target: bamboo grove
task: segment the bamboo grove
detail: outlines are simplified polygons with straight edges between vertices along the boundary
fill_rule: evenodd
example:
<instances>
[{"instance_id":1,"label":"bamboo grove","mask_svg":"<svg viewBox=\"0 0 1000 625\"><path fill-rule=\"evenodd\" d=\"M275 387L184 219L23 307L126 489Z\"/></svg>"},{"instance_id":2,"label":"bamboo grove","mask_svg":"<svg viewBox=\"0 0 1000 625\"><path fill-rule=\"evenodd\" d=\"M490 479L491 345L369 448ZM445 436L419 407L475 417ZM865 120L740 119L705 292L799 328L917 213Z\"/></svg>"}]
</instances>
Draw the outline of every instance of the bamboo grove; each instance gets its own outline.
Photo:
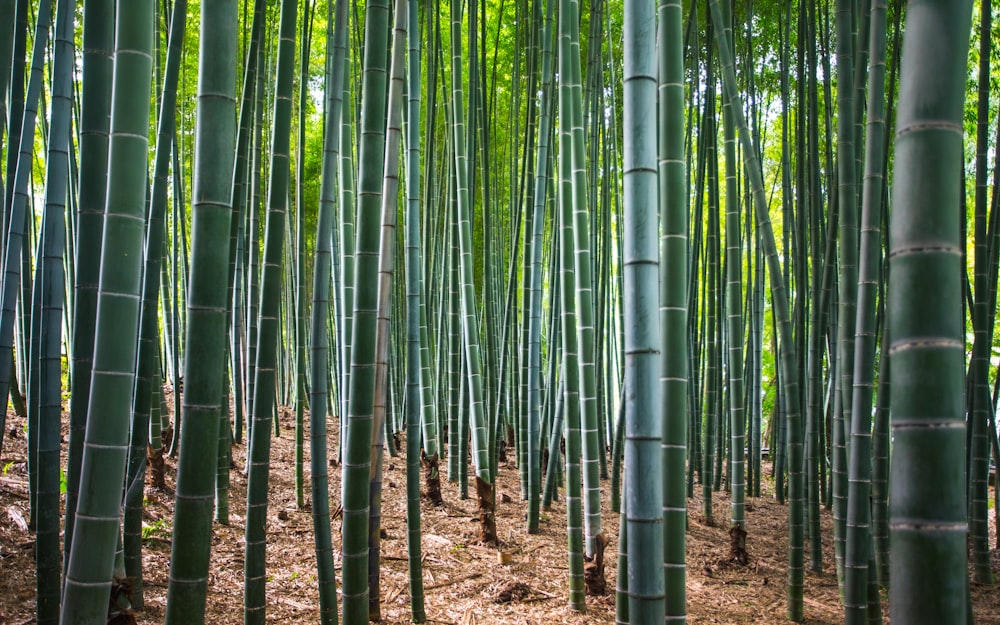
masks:
<instances>
[{"instance_id":1,"label":"bamboo grove","mask_svg":"<svg viewBox=\"0 0 1000 625\"><path fill-rule=\"evenodd\" d=\"M131 609L143 609L141 524L144 488L163 484L166 455L177 467L166 623L204 623L213 524L229 524L229 472L247 472L244 623L266 622L266 530L271 437L295 436L297 505L312 507L320 622L355 624L380 619L380 521L384 454L405 455L411 620L425 622L420 513L452 493L477 501L482 542L498 545L498 526L535 534L542 523L565 523L569 608L585 611L588 596L616 587L619 623L684 623L686 514L697 486L704 520L732 529L720 553L746 564L755 528L746 508L767 483L788 514L787 618L805 620L804 573L835 567L846 622L944 623L973 622L969 583L991 583L988 474L999 459L994 335L998 257L997 79L991 0L694 0L366 0L215 0L0 0L0 187L3 191L0 315L0 396L27 419L30 525L35 534L38 624L106 623L112 585L131 580ZM515 466L528 515L522 520L497 503L496 476ZM278 432L277 407L295 411L295 433ZM542 519L561 488L567 519ZM820 509L833 509L833 535L820 531ZM342 543L333 543L331 510L340 508ZM618 555L618 580L606 580L604 561ZM620 535L608 536L603 520L621 514ZM329 467L341 470L342 492L330 492ZM246 467L232 466L234 445L246 445ZM730 492L728 512L712 505L722 488ZM821 546L833 541L836 561L824 562Z\"/></svg>"}]
</instances>

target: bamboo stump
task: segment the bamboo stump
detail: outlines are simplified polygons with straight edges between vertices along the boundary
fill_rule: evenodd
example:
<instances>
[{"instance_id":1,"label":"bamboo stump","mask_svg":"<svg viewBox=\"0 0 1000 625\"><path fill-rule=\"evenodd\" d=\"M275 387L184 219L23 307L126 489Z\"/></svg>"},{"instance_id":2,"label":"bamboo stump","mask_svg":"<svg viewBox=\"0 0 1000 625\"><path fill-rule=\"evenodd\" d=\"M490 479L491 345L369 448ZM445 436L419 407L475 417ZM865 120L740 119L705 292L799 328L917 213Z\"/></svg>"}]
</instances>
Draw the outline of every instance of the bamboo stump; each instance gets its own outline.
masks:
<instances>
[{"instance_id":1,"label":"bamboo stump","mask_svg":"<svg viewBox=\"0 0 1000 625\"><path fill-rule=\"evenodd\" d=\"M495 489L493 484L488 483L478 476L476 478L476 488L479 506L481 534L480 540L486 544L499 545L499 541L497 535L495 517Z\"/></svg>"},{"instance_id":2,"label":"bamboo stump","mask_svg":"<svg viewBox=\"0 0 1000 625\"><path fill-rule=\"evenodd\" d=\"M149 485L162 490L166 490L165 477L164 446L155 449L151 446L147 445L147 460L149 468Z\"/></svg>"},{"instance_id":3,"label":"bamboo stump","mask_svg":"<svg viewBox=\"0 0 1000 625\"><path fill-rule=\"evenodd\" d=\"M426 495L433 505L440 506L444 504L441 489L441 484L439 466L440 461L439 454L436 453L430 456L421 453L421 463L424 467L425 473L425 482L427 489Z\"/></svg>"},{"instance_id":4,"label":"bamboo stump","mask_svg":"<svg viewBox=\"0 0 1000 625\"><path fill-rule=\"evenodd\" d=\"M605 574L604 559L604 555L605 549L609 541L603 532L596 536L594 552L592 556L584 556L584 578L586 589L586 594L593 596L602 596L606 594L607 586Z\"/></svg>"}]
</instances>

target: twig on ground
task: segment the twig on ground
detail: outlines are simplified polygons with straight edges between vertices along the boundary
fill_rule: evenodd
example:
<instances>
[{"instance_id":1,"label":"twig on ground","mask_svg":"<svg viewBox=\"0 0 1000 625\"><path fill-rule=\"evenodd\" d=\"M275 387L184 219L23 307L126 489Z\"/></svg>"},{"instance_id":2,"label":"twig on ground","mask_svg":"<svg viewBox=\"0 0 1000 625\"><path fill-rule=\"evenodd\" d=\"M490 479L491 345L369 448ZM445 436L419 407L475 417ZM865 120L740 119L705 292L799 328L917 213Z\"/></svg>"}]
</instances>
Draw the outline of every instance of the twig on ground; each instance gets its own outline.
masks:
<instances>
[{"instance_id":1,"label":"twig on ground","mask_svg":"<svg viewBox=\"0 0 1000 625\"><path fill-rule=\"evenodd\" d=\"M482 573L474 573L469 575L425 587L424 590L427 591L449 586L468 580L477 578L482 576Z\"/></svg>"}]
</instances>

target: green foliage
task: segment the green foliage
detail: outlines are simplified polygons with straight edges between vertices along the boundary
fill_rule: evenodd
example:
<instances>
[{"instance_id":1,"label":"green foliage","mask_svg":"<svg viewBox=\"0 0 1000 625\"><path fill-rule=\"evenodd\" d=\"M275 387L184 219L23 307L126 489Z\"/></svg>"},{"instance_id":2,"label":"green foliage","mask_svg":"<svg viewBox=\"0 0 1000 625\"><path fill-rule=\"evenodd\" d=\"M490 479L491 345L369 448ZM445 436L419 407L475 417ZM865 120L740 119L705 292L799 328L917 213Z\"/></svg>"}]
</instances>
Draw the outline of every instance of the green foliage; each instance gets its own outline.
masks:
<instances>
[{"instance_id":1,"label":"green foliage","mask_svg":"<svg viewBox=\"0 0 1000 625\"><path fill-rule=\"evenodd\" d=\"M158 519L150 523L142 523L142 542L163 541L169 540L172 530L170 522L165 519Z\"/></svg>"}]
</instances>

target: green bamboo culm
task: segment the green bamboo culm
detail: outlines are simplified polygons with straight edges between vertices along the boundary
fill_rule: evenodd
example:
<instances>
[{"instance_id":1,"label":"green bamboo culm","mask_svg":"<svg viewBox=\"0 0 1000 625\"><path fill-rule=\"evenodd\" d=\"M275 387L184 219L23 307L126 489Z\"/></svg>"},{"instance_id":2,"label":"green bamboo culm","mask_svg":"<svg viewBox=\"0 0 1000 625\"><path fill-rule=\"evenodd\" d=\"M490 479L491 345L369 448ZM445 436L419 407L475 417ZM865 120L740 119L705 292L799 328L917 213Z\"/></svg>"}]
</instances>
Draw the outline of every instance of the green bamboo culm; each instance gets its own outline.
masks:
<instances>
[{"instance_id":1,"label":"green bamboo culm","mask_svg":"<svg viewBox=\"0 0 1000 625\"><path fill-rule=\"evenodd\" d=\"M127 476L128 485L145 482L147 461L151 466L151 486L164 488L163 447L161 443L159 423L155 429L150 429L150 416L154 392L153 385L154 371L159 365L159 332L158 323L160 280L163 255L159 253L146 253L140 318L136 388L133 400L134 409ZM179 79L184 34L187 16L187 0L175 0L171 14L167 59L164 75L153 167L153 173L144 246L146 250L161 250L164 242L169 167L172 141L175 131L177 87ZM144 488L129 488L124 504L123 542L126 573L132 580L133 608L143 609L142 557L142 521Z\"/></svg>"},{"instance_id":2,"label":"green bamboo culm","mask_svg":"<svg viewBox=\"0 0 1000 625\"><path fill-rule=\"evenodd\" d=\"M427 621L424 601L421 554L420 477L420 461L423 396L431 394L431 389L423 386L423 355L421 331L421 313L423 280L421 256L420 217L421 200L420 185L420 82L422 64L418 0L408 0L407 9L408 52L407 57L407 95L405 180L406 188L405 229L406 329L406 393L405 397L406 439L407 544L411 619L415 624Z\"/></svg>"},{"instance_id":3,"label":"green bamboo culm","mask_svg":"<svg viewBox=\"0 0 1000 625\"><path fill-rule=\"evenodd\" d=\"M38 475L34 523L36 535L36 589L37 623L46 625L58 623L59 609L61 560L59 539L60 467L59 457L62 396L61 369L62 323L64 303L64 258L66 231L65 222L72 106L72 72L75 65L73 42L75 3L61 0L57 3L54 38L55 45L52 69L52 103L45 177L45 204L40 244L41 256L38 260L33 288L41 291L41 312L33 317L33 333L39 336L39 353L32 356L32 366L38 370Z\"/></svg>"},{"instance_id":4,"label":"green bamboo culm","mask_svg":"<svg viewBox=\"0 0 1000 625\"><path fill-rule=\"evenodd\" d=\"M537 84L539 60L539 41L543 27L541 2L532 4L529 19L523 19L520 14L528 8L518 5L515 15L518 26L518 35L527 47L526 55L527 93L538 93L538 98L528 99L524 132L526 139L521 157L510 160L511 191L509 196L511 217L514 227L511 262L508 268L507 290L502 313L503 324L499 344L499 381L494 399L498 421L509 420L514 425L521 498L528 502L525 518L528 534L538 531L538 497L532 497L531 474L540 470L540 462L536 460L541 439L539 413L531 408L529 402L532 351L534 347L530 333L533 314L531 294L534 220L535 186L528 183L537 138L535 128L537 113L536 100L547 105L548 97ZM514 69L510 102L514 110L520 110L521 63L516 63ZM519 289L523 303L520 321L516 319L514 300ZM521 135L521 119L516 115L512 120L514 138ZM517 201L521 195L515 191L514 180L520 178L524 194L523 201ZM524 238L524 252L520 253L522 227ZM540 484L536 473L535 482L540 496ZM531 440L529 430L536 433L536 440ZM527 29L519 28L526 21ZM513 408L511 416L507 414L509 408ZM518 259L522 270L518 273ZM511 366L518 372L511 374Z\"/></svg>"},{"instance_id":5,"label":"green bamboo culm","mask_svg":"<svg viewBox=\"0 0 1000 625\"><path fill-rule=\"evenodd\" d=\"M726 387L729 412L731 474L729 478L731 492L730 523L735 537L738 557L745 557L745 534L739 530L745 530L745 428L743 342L743 292L740 200L737 179L737 165L735 122L732 108L734 101L725 97L722 107L723 116L725 177L726 181L725 218L725 296L724 307L726 318L725 334L727 351L726 370ZM726 32L727 45L733 50L733 37L730 2L724 2L724 28Z\"/></svg>"},{"instance_id":6,"label":"green bamboo culm","mask_svg":"<svg viewBox=\"0 0 1000 625\"><path fill-rule=\"evenodd\" d=\"M628 543L627 530L628 526L624 502L619 517L619 539L617 564L618 569L615 598L615 625L626 625L630 624L629 613L628 578L627 574L628 564Z\"/></svg>"},{"instance_id":7,"label":"green bamboo culm","mask_svg":"<svg viewBox=\"0 0 1000 625\"><path fill-rule=\"evenodd\" d=\"M4 268L4 296L0 321L0 349L6 355L8 347L14 344L13 334L15 298L19 296L19 279L23 269L19 266L15 269L10 265L23 259L25 275L29 271L27 258L30 248L22 245L25 222L23 208L18 223L12 217L18 205L15 201L18 175L16 171L24 153L34 146L34 136L22 139L24 123L28 123L33 130L37 114L37 104L40 87L45 45L35 38L33 47L40 50L35 91L32 98L31 80L10 80L15 76L25 76L29 27L28 14L29 0L18 0L16 6L7 9L12 32L6 48L1 52L7 59L10 66L7 78L8 88L5 93L9 100L9 114L7 120L7 143L12 149L7 149L5 171L7 182L3 197L3 212L0 216L0 234L3 238ZM13 402L23 417L27 414L24 396L17 381L19 376L23 380L25 376L25 358L15 359L12 351L0 368L0 384L5 407L9 397L18 399ZM23 323L19 323L18 348L25 352L22 347ZM18 254L11 254L8 250L9 242L16 242ZM6 426L0 430L0 451L2 447ZM6 410L0 412L0 422L6 423ZM18 317L22 320L30 316L27 312L29 308L25 306L25 313ZM15 280L11 280L11 273L15 273ZM27 172L21 175L27 181ZM23 291L20 296L27 300ZM12 387L16 392L10 393Z\"/></svg>"},{"instance_id":8,"label":"green bamboo culm","mask_svg":"<svg viewBox=\"0 0 1000 625\"><path fill-rule=\"evenodd\" d=\"M253 102L252 138L248 137L252 153L249 166L250 189L247 207L247 224L245 237L247 250L246 268L247 278L246 297L247 323L246 336L246 356L244 366L245 386L246 422L247 438L251 435L252 426L257 346L260 269L260 217L261 205L260 192L264 168L261 162L265 148L263 133L266 103L266 81L262 76L270 76L265 69L266 46L258 42L254 69L248 62L247 71L253 69L263 75L255 79ZM237 427L234 438L242 440L242 429ZM265 16L261 13L260 30L265 31ZM254 52L253 38L247 54ZM252 30L257 31L256 25L251 25ZM234 211L239 207L234 203ZM258 14L255 6L255 19Z\"/></svg>"},{"instance_id":9,"label":"green bamboo culm","mask_svg":"<svg viewBox=\"0 0 1000 625\"><path fill-rule=\"evenodd\" d=\"M294 192L296 216L295 239L295 261L292 268L295 273L294 301L295 305L295 383L295 475L296 507L301 510L305 507L305 416L307 388L307 329L306 246L305 172L306 162L306 108L308 89L300 88L309 81L309 63L316 3L306 0L302 13L299 61L300 65L298 101L298 127L296 163L296 187Z\"/></svg>"},{"instance_id":10,"label":"green bamboo culm","mask_svg":"<svg viewBox=\"0 0 1000 625\"><path fill-rule=\"evenodd\" d=\"M885 588L889 587L888 502L889 441L889 409L891 382L891 369L888 351L889 332L883 331L879 347L883 359L880 364L876 406L873 417L873 434L872 441L873 457L871 493L873 502L872 509L872 532L877 567L876 576L879 586ZM884 319L884 305L885 299L883 296L881 310Z\"/></svg>"},{"instance_id":11,"label":"green bamboo culm","mask_svg":"<svg viewBox=\"0 0 1000 625\"><path fill-rule=\"evenodd\" d=\"M28 207L29 184L31 177L35 129L38 113L38 104L42 88L44 59L50 30L53 1L47 0L40 3L35 23L36 27L32 52L32 63L24 99L20 130L16 151L8 149L8 183L10 183L10 170L14 169L13 183L6 189L5 211L8 227L4 235L4 277L0 302L0 403L4 409L1 413L4 420L12 382L15 378L13 351L16 301L21 296L24 307L29 307L30 293L26 298L21 291L21 280L30 285L29 271L22 268L23 252L29 249L24 247L25 230ZM35 492L34 478L29 476L29 490ZM2 443L2 430L0 430L0 443ZM29 474L32 472L29 459ZM11 132L11 146L14 138Z\"/></svg>"},{"instance_id":12,"label":"green bamboo culm","mask_svg":"<svg viewBox=\"0 0 1000 625\"><path fill-rule=\"evenodd\" d=\"M23 73L24 54L27 41L27 0L0 0L0 91L3 95L0 99L0 141L4 141L4 132L7 132L8 145L19 144L18 134L21 122L20 115L23 111L22 101L24 86L24 80L11 81L11 76ZM17 154L8 148L6 162L0 162L0 202L5 208L9 203L13 171L16 167ZM8 228L8 223L4 217L0 215L0 238L5 238ZM5 425L5 413L0 415L0 425ZM3 440L3 428L0 428L0 448Z\"/></svg>"},{"instance_id":13,"label":"green bamboo culm","mask_svg":"<svg viewBox=\"0 0 1000 625\"><path fill-rule=\"evenodd\" d=\"M809 187L806 197L809 224L810 260L812 267L810 287L816 303L810 307L807 356L806 407L806 440L808 529L810 544L810 571L821 572L823 568L823 556L820 517L821 496L825 490L825 481L821 479L821 466L825 468L825 453L820 446L824 389L823 374L823 350L825 322L827 314L823 286L823 281L828 269L823 265L826 244L821 234L822 205L819 199L817 129L816 101L818 97L816 81L816 46L809 34L812 30L814 6L803 3L799 9L799 31L807 33L807 58L810 69L808 83L798 90L807 89L808 123L804 119L800 126L807 125L808 161L812 163L808 173ZM763 303L755 296L755 308ZM759 349L759 341L755 341L755 350ZM757 291L763 296L762 284ZM761 377L757 373L755 385Z\"/></svg>"},{"instance_id":14,"label":"green bamboo culm","mask_svg":"<svg viewBox=\"0 0 1000 625\"><path fill-rule=\"evenodd\" d=\"M341 101L347 21L347 0L337 0L332 12L328 11L328 46L324 135L324 149L314 257L313 294L311 314L310 402L310 442L312 514L317 566L318 591L320 603L320 621L322 625L335 625L338 621L335 574L330 518L330 504L327 453L327 424L331 403L329 388L329 360L330 341L328 323L333 252L331 246L335 224L336 177L339 159Z\"/></svg>"},{"instance_id":15,"label":"green bamboo culm","mask_svg":"<svg viewBox=\"0 0 1000 625\"><path fill-rule=\"evenodd\" d=\"M8 117L8 108L7 97L11 74L14 42L14 29L16 21L15 17L17 8L15 0L0 0L0 95L0 121L0 143L3 143ZM6 194L2 167L0 170L0 204L5 200ZM0 220L0 239L6 231L3 220ZM0 443L2 443L2 428L5 416L0 416Z\"/></svg>"},{"instance_id":16,"label":"green bamboo culm","mask_svg":"<svg viewBox=\"0 0 1000 625\"><path fill-rule=\"evenodd\" d=\"M266 551L266 517L268 498L269 462L272 425L271 420L276 390L275 379L279 325L279 308L281 304L282 264L290 171L290 152L291 102L294 73L295 37L298 4L296 0L282 0L281 4L271 148L271 160L265 228L264 259L260 291L257 343L251 435L248 457L247 515L246 519L244 620L247 625L263 625L265 618Z\"/></svg>"},{"instance_id":17,"label":"green bamboo culm","mask_svg":"<svg viewBox=\"0 0 1000 625\"><path fill-rule=\"evenodd\" d=\"M887 1L875 0L872 4L870 27L870 56L872 63L868 78L869 86L867 129L865 140L865 173L862 192L862 216L860 236L859 272L855 332L853 393L848 454L848 489L844 557L844 600L846 623L862 625L869 621L868 607L869 562L872 545L871 521L872 419L876 342L876 301L881 270L882 237L881 232L885 127L885 103L884 99Z\"/></svg>"},{"instance_id":18,"label":"green bamboo culm","mask_svg":"<svg viewBox=\"0 0 1000 625\"><path fill-rule=\"evenodd\" d=\"M452 190L454 186L454 166L448 169L450 184L446 208L447 256L444 262L448 265L445 279L447 308L447 348L448 352L447 371L447 381L448 433L447 437L448 481L459 482L461 457L459 443L460 438L459 426L462 362L461 350L460 301L458 282L458 254L456 204ZM467 498L467 492L461 491L460 498Z\"/></svg>"},{"instance_id":19,"label":"green bamboo culm","mask_svg":"<svg viewBox=\"0 0 1000 625\"><path fill-rule=\"evenodd\" d=\"M198 103L195 132L192 208L191 276L188 293L184 367L183 417L180 421L180 445L175 502L175 515L165 623L202 624L204 620L211 540L222 391L226 349L226 297L228 292L230 225L232 210L232 178L236 141L236 62L238 46L237 0L201 3L200 69L198 85Z\"/></svg>"},{"instance_id":20,"label":"green bamboo culm","mask_svg":"<svg viewBox=\"0 0 1000 625\"><path fill-rule=\"evenodd\" d=\"M657 89L656 17L653 3L628 1L625 5L624 48L624 237L623 247L625 356L625 508L628 543L628 613L631 624L663 624L665 611L664 566L662 427L661 410L661 340L658 319L659 297L658 188L656 95ZM683 360L685 352L672 346Z\"/></svg>"},{"instance_id":21,"label":"green bamboo culm","mask_svg":"<svg viewBox=\"0 0 1000 625\"><path fill-rule=\"evenodd\" d=\"M348 422L353 345L355 258L357 205L356 188L355 146L353 128L355 123L352 55L346 52L346 40L343 69L344 75L342 82L343 92L338 96L341 102L341 125L338 174L340 197L339 205L340 263L339 287L341 306L337 325L338 333L339 356L341 368L338 384L341 421L339 457L343 458L348 430Z\"/></svg>"},{"instance_id":22,"label":"green bamboo culm","mask_svg":"<svg viewBox=\"0 0 1000 625\"><path fill-rule=\"evenodd\" d=\"M124 481L136 359L144 233L153 38L153 0L119 0L117 7L107 202L105 213L92 380L80 479L80 494L64 590L61 623L68 625L104 624L107 620L109 591L118 536L122 485Z\"/></svg>"},{"instance_id":23,"label":"green bamboo culm","mask_svg":"<svg viewBox=\"0 0 1000 625\"><path fill-rule=\"evenodd\" d=\"M107 186L108 138L110 117L114 35L114 0L85 0L83 10L83 41L79 141L79 152L88 156L79 163L79 187L76 218L76 237L78 241L101 241ZM72 358L70 372L73 386L69 404L70 415L66 475L66 498L64 530L64 567L68 564L79 489L79 479L90 389L100 263L100 246L78 245L75 259Z\"/></svg>"},{"instance_id":24,"label":"green bamboo culm","mask_svg":"<svg viewBox=\"0 0 1000 625\"><path fill-rule=\"evenodd\" d=\"M528 533L538 533L541 497L541 457L539 450L541 435L542 382L541 373L542 299L542 264L545 217L545 206L549 184L551 118L552 72L552 28L555 0L547 0L545 10L545 17L541 40L541 67L540 116L533 200L531 224L532 229L528 243L530 270L528 281L529 300L528 304L527 411L526 445L528 505L526 522ZM550 435L555 439L559 439L559 431L555 431Z\"/></svg>"},{"instance_id":25,"label":"green bamboo culm","mask_svg":"<svg viewBox=\"0 0 1000 625\"><path fill-rule=\"evenodd\" d=\"M853 403L854 331L856 317L858 274L858 210L856 193L854 105L853 90L855 53L852 26L856 17L856 3L851 0L836 0L835 6L837 75L837 191L839 239L838 243L839 259L838 330L836 387L840 389L840 410L835 409L831 432L833 487L834 542L838 581L844 591L844 569L848 486L846 441L849 435Z\"/></svg>"},{"instance_id":26,"label":"green bamboo culm","mask_svg":"<svg viewBox=\"0 0 1000 625\"><path fill-rule=\"evenodd\" d=\"M354 273L350 279L353 286L353 344L350 351L350 368L342 482L343 519L342 574L343 623L367 623L369 609L368 570L371 452L374 410L377 289L371 288L378 276L381 200L385 131L385 103L387 84L389 13L387 0L366 3L359 163Z\"/></svg>"},{"instance_id":27,"label":"green bamboo culm","mask_svg":"<svg viewBox=\"0 0 1000 625\"><path fill-rule=\"evenodd\" d=\"M583 514L581 496L580 381L578 320L576 316L577 278L574 269L575 239L573 231L573 177L574 108L571 103L578 91L574 90L573 54L579 55L579 47L573 45L579 6L574 0L559 0L557 27L558 49L557 64L558 86L558 188L557 194L559 269L559 314L561 334L561 374L564 385L562 393L564 417L568 562L569 574L569 603L574 610L585 611Z\"/></svg>"},{"instance_id":28,"label":"green bamboo culm","mask_svg":"<svg viewBox=\"0 0 1000 625\"><path fill-rule=\"evenodd\" d=\"M959 621L968 613L968 583L966 558L967 518L965 478L965 346L962 304L963 246L960 227L964 216L960 207L963 154L963 111L972 1L916 0L907 3L895 140L895 161L889 239L889 280L886 319L892 335L888 352L892 368L891 429L894 442L890 478L889 528L891 540L889 602L892 621L916 625ZM934 567L926 566L928 552L935 554Z\"/></svg>"},{"instance_id":29,"label":"green bamboo culm","mask_svg":"<svg viewBox=\"0 0 1000 625\"><path fill-rule=\"evenodd\" d=\"M391 431L396 430L388 413L393 392L389 368L393 290L393 280L396 264L396 239L399 190L399 160L402 135L404 100L403 90L407 16L407 0L394 0L390 60L389 86L387 95L385 143L381 199L381 227L379 249L379 263L375 365L375 387L373 413L372 461L369 502L369 619L376 622L381 620L380 585L382 484L384 440L392 440Z\"/></svg>"},{"instance_id":30,"label":"green bamboo culm","mask_svg":"<svg viewBox=\"0 0 1000 625\"><path fill-rule=\"evenodd\" d=\"M250 176L251 146L255 115L263 106L255 106L254 95L264 81L260 78L263 61L262 54L266 15L265 0L254 0L251 17L247 15L249 22L249 44L244 48L245 60L242 70L242 82L239 96L236 147L232 177L232 212L230 222L229 275L227 289L227 318L226 331L230 360L228 372L232 379L233 407L233 419L230 425L228 408L219 412L220 432L217 466L215 520L222 525L229 525L230 509L230 468L233 462L232 447L242 442L245 422L251 416L246 409L249 396L246 373L249 363L245 348L247 327L243 324L248 259L245 249L248 235L247 218L252 199L256 192L256 184L251 190L248 180ZM228 379L224 377L222 407L228 407L230 390Z\"/></svg>"},{"instance_id":31,"label":"green bamboo culm","mask_svg":"<svg viewBox=\"0 0 1000 625\"><path fill-rule=\"evenodd\" d=\"M441 505L443 501L440 485L441 435L441 423L438 417L440 404L437 399L438 395L434 386L434 374L432 367L441 372L445 349L439 349L436 358L431 351L431 335L427 318L431 291L427 287L436 273L429 259L440 258L442 254L435 254L435 249L440 249L440 244L429 248L426 256L421 257L424 276L420 303L421 361L422 369L421 373L422 397L421 424L427 497L435 505ZM427 123L431 127L436 117L436 66L437 20L429 20L426 30L427 41L430 51L427 56L428 62L428 87L427 108L429 112ZM424 146L423 170L420 174L423 180L421 203L430 206L432 193L435 188L432 175L434 168L434 134L430 132ZM437 221L433 217L434 213L429 213L429 217L425 222L425 232L431 232L430 227ZM443 238L427 236L428 240L437 242ZM445 315L438 315L439 324Z\"/></svg>"},{"instance_id":32,"label":"green bamboo culm","mask_svg":"<svg viewBox=\"0 0 1000 625\"><path fill-rule=\"evenodd\" d=\"M582 457L581 469L584 519L585 555L591 565L586 568L586 584L588 594L603 595L605 586L604 567L604 549L608 541L602 530L599 481L600 455L595 354L596 347L590 211L584 126L580 39L579 26L580 2L571 0L566 8L567 15L565 21L560 10L560 76L568 71L568 81L561 81L559 111L562 125L569 121L569 129L561 128L561 132L570 131L570 154L559 154L571 162L571 216L564 214L571 229L563 232L571 233L573 242L571 268L574 279L573 309L564 311L574 317L577 336L576 365L579 370L580 438Z\"/></svg>"},{"instance_id":33,"label":"green bamboo culm","mask_svg":"<svg viewBox=\"0 0 1000 625\"><path fill-rule=\"evenodd\" d=\"M706 150L708 181L708 192L705 249L705 341L705 370L704 379L705 397L704 420L700 478L703 498L702 511L707 524L714 525L713 494L716 448L722 399L721 371L720 290L718 285L720 278L720 240L717 137L718 136L714 80L705 101L705 121L707 141Z\"/></svg>"},{"instance_id":34,"label":"green bamboo culm","mask_svg":"<svg viewBox=\"0 0 1000 625\"><path fill-rule=\"evenodd\" d=\"M988 195L987 182L987 152L989 148L989 107L992 6L990 0L981 0L978 103L977 107L974 216L974 298L972 315L974 340L969 371L971 395L968 399L970 437L969 442L969 515L972 558L976 584L993 584L988 541L988 478L992 437L995 446L996 434L990 434L995 418L990 409L991 396L989 385L989 353L994 331L996 303L996 276L997 254L1000 247L996 243L996 226L995 215L987 216Z\"/></svg>"},{"instance_id":35,"label":"green bamboo culm","mask_svg":"<svg viewBox=\"0 0 1000 625\"><path fill-rule=\"evenodd\" d=\"M470 175L465 106L462 85L461 6L455 2L451 5L452 73L453 154L454 158L458 219L459 275L462 339L465 349L465 359L468 378L465 388L469 394L468 420L471 433L473 463L475 467L481 538L487 544L498 544L494 514L495 502L495 483L490 471L488 436L489 422L484 400L483 379L483 359L481 354L480 329L473 264L472 215L472 192L469 187ZM470 14L470 28L475 28L475 14ZM459 436L459 432L453 431L451 436Z\"/></svg>"},{"instance_id":36,"label":"green bamboo culm","mask_svg":"<svg viewBox=\"0 0 1000 625\"><path fill-rule=\"evenodd\" d=\"M234 384L234 404L233 443L242 443L245 417L244 412L249 405L249 379L245 377L250 359L243 353L248 329L245 324L246 292L249 288L247 277L249 261L245 249L248 245L247 239L254 237L247 229L248 214L256 214L251 201L257 187L250 188L254 118L256 113L255 94L263 84L261 77L262 47L266 7L265 0L255 0L250 28L250 39L246 51L246 60L244 64L233 178L233 210L230 235L230 277L228 303L232 317L229 324L233 378L241 383ZM228 495L220 497L216 507L216 518L219 523L228 524ZM216 492L223 486L228 487L228 480L220 471ZM220 470L224 460L220 446ZM225 471L228 477L228 460Z\"/></svg>"},{"instance_id":37,"label":"green bamboo culm","mask_svg":"<svg viewBox=\"0 0 1000 625\"><path fill-rule=\"evenodd\" d=\"M549 454L541 500L541 510L551 511L551 502L556 498L558 483L562 475L559 469L560 444L563 440L565 377L559 376L558 383L548 387L556 390L550 394L554 397L551 419L551 430L548 449Z\"/></svg>"},{"instance_id":38,"label":"green bamboo culm","mask_svg":"<svg viewBox=\"0 0 1000 625\"><path fill-rule=\"evenodd\" d=\"M685 557L687 518L685 469L688 434L690 335L688 331L689 213L687 198L687 175L684 156L684 89L683 13L681 0L660 0L658 7L659 28L657 32L660 62L658 111L659 117L659 208L661 228L660 249L660 293L661 361L663 492L665 617L670 624L681 625L686 622L686 572Z\"/></svg>"}]
</instances>

